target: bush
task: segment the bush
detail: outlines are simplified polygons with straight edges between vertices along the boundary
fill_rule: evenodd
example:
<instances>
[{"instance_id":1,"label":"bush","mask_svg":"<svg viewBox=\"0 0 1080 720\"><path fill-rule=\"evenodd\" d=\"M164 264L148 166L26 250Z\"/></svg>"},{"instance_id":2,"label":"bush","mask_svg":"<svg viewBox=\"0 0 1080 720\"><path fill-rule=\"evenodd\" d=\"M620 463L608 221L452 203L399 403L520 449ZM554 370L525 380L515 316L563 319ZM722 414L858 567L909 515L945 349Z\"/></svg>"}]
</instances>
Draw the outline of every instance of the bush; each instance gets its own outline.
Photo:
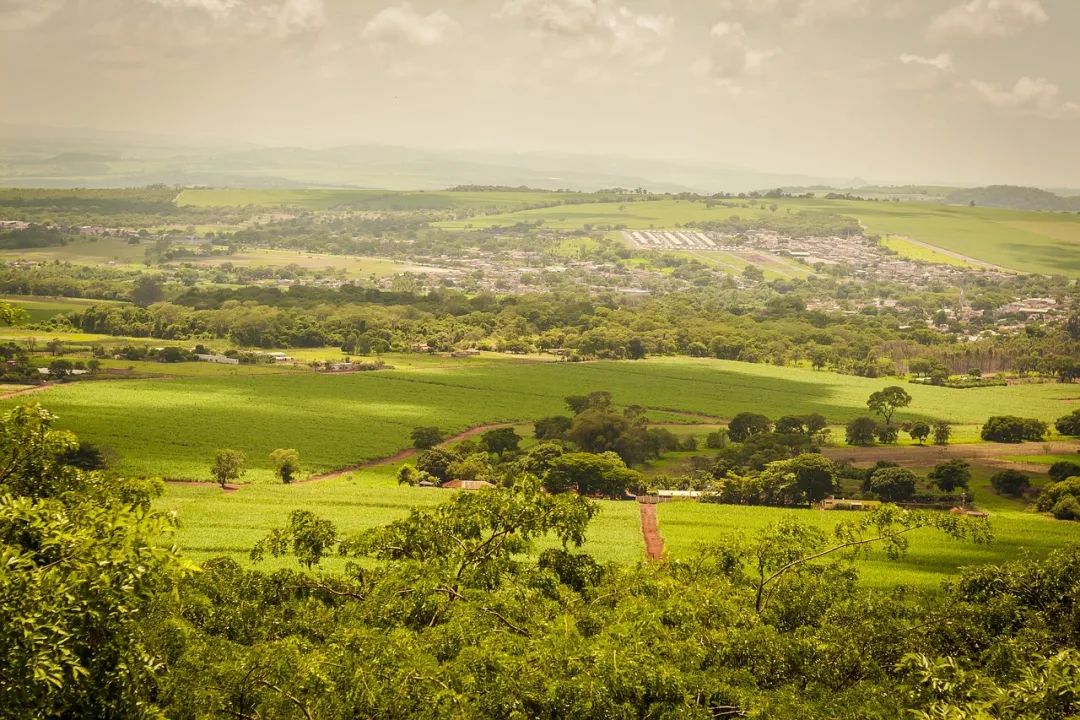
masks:
<instances>
[{"instance_id":1,"label":"bush","mask_svg":"<svg viewBox=\"0 0 1080 720\"><path fill-rule=\"evenodd\" d=\"M910 500L914 494L917 478L911 471L897 467L889 467L878 470L871 476L868 489L883 501L892 502Z\"/></svg>"},{"instance_id":2,"label":"bush","mask_svg":"<svg viewBox=\"0 0 1080 720\"><path fill-rule=\"evenodd\" d=\"M933 423L933 444L942 446L948 445L952 432L951 425L947 422L938 420Z\"/></svg>"},{"instance_id":3,"label":"bush","mask_svg":"<svg viewBox=\"0 0 1080 720\"><path fill-rule=\"evenodd\" d=\"M893 444L897 443L899 436L899 429L891 425L879 425L876 430L877 440L884 444Z\"/></svg>"},{"instance_id":4,"label":"bush","mask_svg":"<svg viewBox=\"0 0 1080 720\"><path fill-rule=\"evenodd\" d=\"M1061 500L1066 497L1080 498L1080 478L1069 478L1069 479L1047 486L1040 495L1037 502L1037 508L1044 512L1049 511Z\"/></svg>"},{"instance_id":5,"label":"bush","mask_svg":"<svg viewBox=\"0 0 1080 720\"><path fill-rule=\"evenodd\" d=\"M877 422L872 418L863 416L855 419L849 422L846 427L846 440L847 444L855 446L870 446L874 444L877 432Z\"/></svg>"},{"instance_id":6,"label":"bush","mask_svg":"<svg viewBox=\"0 0 1080 720\"><path fill-rule=\"evenodd\" d=\"M999 472L995 474L991 477L991 484L994 489L1001 494L1018 497L1024 494L1030 487L1030 480L1027 475L1019 471L1010 469Z\"/></svg>"},{"instance_id":7,"label":"bush","mask_svg":"<svg viewBox=\"0 0 1080 720\"><path fill-rule=\"evenodd\" d=\"M1060 482L1071 477L1080 477L1080 464L1069 461L1060 461L1051 465L1048 473L1051 479L1055 482Z\"/></svg>"},{"instance_id":8,"label":"bush","mask_svg":"<svg viewBox=\"0 0 1080 720\"><path fill-rule=\"evenodd\" d=\"M1080 436L1080 408L1067 415L1059 418L1055 422L1055 427L1059 433L1063 435L1076 436Z\"/></svg>"},{"instance_id":9,"label":"bush","mask_svg":"<svg viewBox=\"0 0 1080 720\"><path fill-rule=\"evenodd\" d=\"M1025 441L1039 441L1043 440L1048 429L1047 424L1037 419L1023 418L1012 416L995 416L988 419L981 432L982 440L1006 443L1017 443Z\"/></svg>"},{"instance_id":10,"label":"bush","mask_svg":"<svg viewBox=\"0 0 1080 720\"><path fill-rule=\"evenodd\" d=\"M1080 501L1078 501L1076 496L1069 495L1060 499L1053 507L1051 512L1056 519L1063 520L1080 520Z\"/></svg>"}]
</instances>

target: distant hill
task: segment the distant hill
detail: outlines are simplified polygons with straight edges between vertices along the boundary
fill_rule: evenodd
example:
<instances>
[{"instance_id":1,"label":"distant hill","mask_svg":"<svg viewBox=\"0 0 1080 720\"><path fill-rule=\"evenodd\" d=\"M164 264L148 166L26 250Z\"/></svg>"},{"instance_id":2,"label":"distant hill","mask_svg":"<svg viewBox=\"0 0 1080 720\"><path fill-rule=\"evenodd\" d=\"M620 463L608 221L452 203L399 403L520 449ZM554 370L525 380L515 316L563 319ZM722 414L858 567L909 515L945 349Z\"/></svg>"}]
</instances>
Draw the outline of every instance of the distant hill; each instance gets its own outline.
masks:
<instances>
[{"instance_id":1,"label":"distant hill","mask_svg":"<svg viewBox=\"0 0 1080 720\"><path fill-rule=\"evenodd\" d=\"M956 190L945 197L945 202L949 204L968 205L1030 211L1055 211L1080 212L1080 196L1064 197L1040 188L1003 185Z\"/></svg>"},{"instance_id":2,"label":"distant hill","mask_svg":"<svg viewBox=\"0 0 1080 720\"><path fill-rule=\"evenodd\" d=\"M258 188L349 187L406 190L440 189L457 185L496 185L591 191L611 187L645 188L661 192L741 192L792 185L827 184L835 180L811 176L765 172L717 163L555 153L518 153L472 150L436 150L377 145L358 145L329 148L265 147L248 144L215 144L153 136L0 125L0 186L29 187L120 187L152 184L205 185Z\"/></svg>"}]
</instances>

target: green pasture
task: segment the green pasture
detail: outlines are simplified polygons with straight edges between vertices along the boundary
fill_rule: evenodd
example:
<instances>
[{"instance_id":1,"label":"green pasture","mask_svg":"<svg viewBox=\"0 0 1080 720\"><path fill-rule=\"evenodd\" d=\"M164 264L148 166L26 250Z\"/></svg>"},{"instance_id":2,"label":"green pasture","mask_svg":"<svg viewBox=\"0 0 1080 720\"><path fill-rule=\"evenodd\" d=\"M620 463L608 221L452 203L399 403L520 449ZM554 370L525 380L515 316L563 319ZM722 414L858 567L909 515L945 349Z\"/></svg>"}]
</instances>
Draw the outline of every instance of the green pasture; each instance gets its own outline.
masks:
<instances>
[{"instance_id":1,"label":"green pasture","mask_svg":"<svg viewBox=\"0 0 1080 720\"><path fill-rule=\"evenodd\" d=\"M0 301L9 303L26 311L30 323L37 323L46 321L62 313L80 311L93 305L123 304L115 301L83 299L85 298L48 297L13 295L1 295Z\"/></svg>"},{"instance_id":2,"label":"green pasture","mask_svg":"<svg viewBox=\"0 0 1080 720\"><path fill-rule=\"evenodd\" d=\"M46 263L55 261L89 265L109 264L124 267L142 267L147 247L151 247L152 241L144 240L137 244L130 244L126 238L103 237L83 237L63 245L30 249L0 249L0 261L24 260Z\"/></svg>"},{"instance_id":3,"label":"green pasture","mask_svg":"<svg viewBox=\"0 0 1080 720\"><path fill-rule=\"evenodd\" d=\"M216 266L228 263L234 266L278 268L292 266L314 271L341 272L350 277L359 278L391 276L405 272L424 273L445 271L439 268L421 266L410 263L404 263L384 258L320 254L300 251L257 248L252 248L236 254L181 258L175 262L200 266Z\"/></svg>"},{"instance_id":4,"label":"green pasture","mask_svg":"<svg viewBox=\"0 0 1080 720\"><path fill-rule=\"evenodd\" d=\"M457 491L399 486L396 480L397 465L367 469L333 479L307 484L261 484L247 486L236 492L224 492L215 486L170 484L164 497L157 502L159 508L176 511L181 524L176 540L188 556L198 561L221 555L243 560L253 545L271 529L283 525L292 510L307 509L335 522L343 532L350 533L386 524L403 517L413 508L429 507L446 500ZM639 524L637 503L602 501L599 515L591 522L585 549L606 561L635 562L643 556L643 542ZM288 560L268 560L267 567L288 565Z\"/></svg>"},{"instance_id":5,"label":"green pasture","mask_svg":"<svg viewBox=\"0 0 1080 720\"><path fill-rule=\"evenodd\" d=\"M953 255L912 241L903 237L893 236L887 236L882 239L882 245L898 253L900 257L920 261L966 268L975 268L976 264Z\"/></svg>"},{"instance_id":6,"label":"green pasture","mask_svg":"<svg viewBox=\"0 0 1080 720\"><path fill-rule=\"evenodd\" d=\"M565 411L564 396L608 389L620 405L645 405L656 422L714 422L745 410L775 416L819 411L835 424L864 413L867 395L894 381L868 379L811 370L705 359L659 358L636 362L546 363L497 358L450 359L420 356L412 366L389 359L395 370L335 375L270 368L150 363L148 370L176 373L173 378L78 382L52 388L33 397L59 415L62 424L89 442L111 447L120 455L124 472L179 478L205 478L215 449L226 446L246 451L253 469L248 480L270 480L268 453L277 447L295 447L304 459L304 472L319 472L385 456L407 446L412 427L435 424L449 433L492 422L528 421ZM960 390L928 386L906 385L915 402L895 419L942 418L959 425L976 425L991 415L1012 414L1052 420L1068 411L1076 388L1056 383Z\"/></svg>"},{"instance_id":7,"label":"green pasture","mask_svg":"<svg viewBox=\"0 0 1080 720\"><path fill-rule=\"evenodd\" d=\"M892 562L878 552L859 565L860 573L867 584L879 587L907 584L932 590L937 588L959 568L965 566L1008 561L1026 555L1041 557L1054 549L1080 540L1077 524L1056 520L1028 509L1023 502L999 496L989 487L989 477L997 468L974 467L972 486L976 505L989 511L995 540L988 545L979 545L951 540L934 531L918 531L912 534L910 550L904 559ZM667 556L671 559L689 559L705 546L729 539L738 538L788 516L828 530L838 522L855 518L852 513L711 504L688 501L675 501L658 506L661 533L664 538Z\"/></svg>"},{"instance_id":8,"label":"green pasture","mask_svg":"<svg viewBox=\"0 0 1080 720\"><path fill-rule=\"evenodd\" d=\"M489 227L541 221L545 227L560 229L578 229L585 226L622 225L632 229L669 228L691 222L724 220L732 216L748 219L771 215L766 205L777 204L777 214L804 210L832 212L857 217L871 234L907 237L985 262L1020 271L1080 277L1080 214L1026 212L1000 209L921 203L815 199L764 200L748 207L750 201L729 201L724 205L707 206L704 202L671 199L626 203L594 203L525 210L439 223L445 227Z\"/></svg>"}]
</instances>

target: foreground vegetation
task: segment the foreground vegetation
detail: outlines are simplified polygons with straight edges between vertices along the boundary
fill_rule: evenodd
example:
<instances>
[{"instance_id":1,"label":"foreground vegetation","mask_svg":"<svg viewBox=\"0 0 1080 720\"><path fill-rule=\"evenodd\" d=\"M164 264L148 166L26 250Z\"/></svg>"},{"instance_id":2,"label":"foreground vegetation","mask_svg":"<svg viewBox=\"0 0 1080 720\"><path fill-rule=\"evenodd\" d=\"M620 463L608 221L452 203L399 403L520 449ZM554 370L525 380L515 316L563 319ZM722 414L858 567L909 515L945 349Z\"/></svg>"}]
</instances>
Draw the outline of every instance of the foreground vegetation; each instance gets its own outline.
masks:
<instances>
[{"instance_id":1,"label":"foreground vegetation","mask_svg":"<svg viewBox=\"0 0 1080 720\"><path fill-rule=\"evenodd\" d=\"M76 439L50 428L52 418L31 407L4 416L0 446L7 468L0 484L0 709L34 717L273 717L277 718L418 717L616 717L895 718L1070 718L1080 709L1080 659L1074 622L1080 585L1080 548L1061 549L1048 557L965 571L936 596L908 590L875 591L858 585L860 561L869 551L899 559L929 531L959 543L984 544L994 530L985 521L885 507L825 531L787 520L705 549L689 561L647 566L601 564L580 549L597 506L573 493L547 494L526 477L507 487L460 495L381 527L353 534L310 511L291 512L252 547L252 558L296 558L299 569L252 570L226 558L195 565L161 544L170 516L147 511L156 485L78 471L61 460ZM329 554L347 561L338 571L319 568Z\"/></svg>"}]
</instances>

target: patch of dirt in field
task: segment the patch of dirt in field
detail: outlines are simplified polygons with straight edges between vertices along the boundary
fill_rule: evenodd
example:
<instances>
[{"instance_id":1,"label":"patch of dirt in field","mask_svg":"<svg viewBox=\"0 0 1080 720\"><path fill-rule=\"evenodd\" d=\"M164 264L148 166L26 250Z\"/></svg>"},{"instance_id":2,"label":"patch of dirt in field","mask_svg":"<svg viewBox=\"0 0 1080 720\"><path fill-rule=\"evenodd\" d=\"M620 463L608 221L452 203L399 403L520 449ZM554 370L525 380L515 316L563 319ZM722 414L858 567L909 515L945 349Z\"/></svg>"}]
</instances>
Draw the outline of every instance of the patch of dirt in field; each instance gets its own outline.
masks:
<instances>
[{"instance_id":1,"label":"patch of dirt in field","mask_svg":"<svg viewBox=\"0 0 1080 720\"><path fill-rule=\"evenodd\" d=\"M43 384L6 392L0 394L0 400L5 400L11 398L43 391L51 388L54 385L48 384Z\"/></svg>"},{"instance_id":2,"label":"patch of dirt in field","mask_svg":"<svg viewBox=\"0 0 1080 720\"><path fill-rule=\"evenodd\" d=\"M1059 442L1031 442L1015 444L986 443L980 444L939 446L908 446L840 447L824 448L822 453L831 460L848 462L855 465L871 465L879 461L893 462L902 466L923 467L954 459L964 459L984 461L995 465L1034 472L1045 472L1047 467L1028 463L1020 463L1001 459L1006 456L1026 455L1061 454L1073 453L1080 449L1080 442Z\"/></svg>"},{"instance_id":3,"label":"patch of dirt in field","mask_svg":"<svg viewBox=\"0 0 1080 720\"><path fill-rule=\"evenodd\" d=\"M664 552L664 542L659 530L656 504L639 503L642 532L644 537L646 557L652 561L662 560Z\"/></svg>"}]
</instances>

